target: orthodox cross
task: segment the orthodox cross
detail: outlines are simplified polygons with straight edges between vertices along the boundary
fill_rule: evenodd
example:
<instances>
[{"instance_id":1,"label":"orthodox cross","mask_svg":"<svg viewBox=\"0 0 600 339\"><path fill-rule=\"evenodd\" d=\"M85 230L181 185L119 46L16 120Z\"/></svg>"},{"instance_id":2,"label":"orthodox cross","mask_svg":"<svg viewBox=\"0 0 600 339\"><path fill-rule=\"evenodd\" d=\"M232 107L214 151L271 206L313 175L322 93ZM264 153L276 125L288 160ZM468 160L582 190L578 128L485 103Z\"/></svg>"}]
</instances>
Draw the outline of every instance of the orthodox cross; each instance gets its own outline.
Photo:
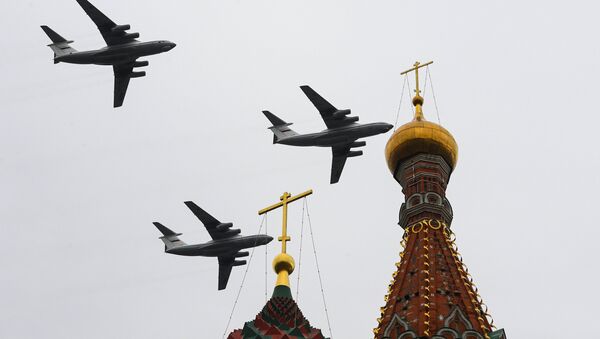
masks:
<instances>
[{"instance_id":1,"label":"orthodox cross","mask_svg":"<svg viewBox=\"0 0 600 339\"><path fill-rule=\"evenodd\" d=\"M288 204L289 204L297 200L312 194L313 193L312 189L305 192L292 197L289 192L284 192L280 198L280 202L265 208L259 211L258 214L261 215L278 208L283 206L283 212L282 235L277 239L282 242L282 253L286 253L287 242L292 240L287 234L287 214Z\"/></svg>"},{"instance_id":2,"label":"orthodox cross","mask_svg":"<svg viewBox=\"0 0 600 339\"><path fill-rule=\"evenodd\" d=\"M415 71L416 81L416 88L415 93L416 91L416 96L420 96L419 81L419 68L421 68L429 65L433 63L433 61L428 62L424 64L419 63L418 61L413 65L414 67L401 73L401 75L404 75L410 72Z\"/></svg>"}]
</instances>

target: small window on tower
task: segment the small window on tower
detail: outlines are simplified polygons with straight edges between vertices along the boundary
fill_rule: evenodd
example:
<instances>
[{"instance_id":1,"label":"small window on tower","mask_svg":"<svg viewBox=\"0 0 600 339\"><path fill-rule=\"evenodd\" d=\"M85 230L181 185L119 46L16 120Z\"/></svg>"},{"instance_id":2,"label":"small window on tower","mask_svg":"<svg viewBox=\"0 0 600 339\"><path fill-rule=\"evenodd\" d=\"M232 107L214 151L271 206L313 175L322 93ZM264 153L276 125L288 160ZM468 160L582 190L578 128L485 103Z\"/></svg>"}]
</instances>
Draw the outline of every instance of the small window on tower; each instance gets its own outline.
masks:
<instances>
[{"instance_id":1,"label":"small window on tower","mask_svg":"<svg viewBox=\"0 0 600 339\"><path fill-rule=\"evenodd\" d=\"M441 205L442 202L441 197L434 193L431 193L427 195L426 198L427 203L439 205Z\"/></svg>"},{"instance_id":2,"label":"small window on tower","mask_svg":"<svg viewBox=\"0 0 600 339\"><path fill-rule=\"evenodd\" d=\"M411 207L417 205L421 203L421 196L419 195L415 195L409 199L409 207Z\"/></svg>"}]
</instances>

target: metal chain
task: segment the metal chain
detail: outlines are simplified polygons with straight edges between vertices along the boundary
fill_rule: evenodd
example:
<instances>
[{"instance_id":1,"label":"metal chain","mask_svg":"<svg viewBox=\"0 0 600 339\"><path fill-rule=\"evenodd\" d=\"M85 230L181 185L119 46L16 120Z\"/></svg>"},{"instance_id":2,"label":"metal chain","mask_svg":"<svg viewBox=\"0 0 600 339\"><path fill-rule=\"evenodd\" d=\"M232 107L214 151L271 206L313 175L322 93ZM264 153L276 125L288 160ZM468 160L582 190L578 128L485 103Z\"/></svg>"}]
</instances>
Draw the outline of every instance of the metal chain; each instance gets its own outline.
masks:
<instances>
[{"instance_id":1,"label":"metal chain","mask_svg":"<svg viewBox=\"0 0 600 339\"><path fill-rule=\"evenodd\" d=\"M311 239L315 260L318 275L324 308L327 320L328 327L330 336L330 339L333 338L328 311L326 303L325 294L320 270L318 260L316 248L313 233L311 220L307 200L305 200L306 204L306 211Z\"/></svg>"},{"instance_id":2,"label":"metal chain","mask_svg":"<svg viewBox=\"0 0 600 339\"><path fill-rule=\"evenodd\" d=\"M425 85L424 83L424 86L423 93L422 97L424 98L427 96L425 96L427 88L428 78L429 70L429 66L426 66Z\"/></svg>"},{"instance_id":3,"label":"metal chain","mask_svg":"<svg viewBox=\"0 0 600 339\"><path fill-rule=\"evenodd\" d=\"M396 121L395 119L394 130L392 131L395 131L398 123L399 117L401 111L402 103L404 95L405 88L407 81L407 74L405 74L405 75L402 88L399 104L397 112Z\"/></svg>"},{"instance_id":4,"label":"metal chain","mask_svg":"<svg viewBox=\"0 0 600 339\"><path fill-rule=\"evenodd\" d=\"M300 242L299 247L298 266L297 273L296 302L299 302L300 280L301 267L302 259L303 237L304 223L305 207L306 203L306 199L305 197L303 203L302 208L301 227Z\"/></svg>"},{"instance_id":5,"label":"metal chain","mask_svg":"<svg viewBox=\"0 0 600 339\"><path fill-rule=\"evenodd\" d=\"M241 294L248 271L252 261L257 242L255 242L254 246L252 249L251 254L248 260L248 264L247 264L240 287L237 294L233 307L228 320L227 325L223 334L222 338L224 339L227 334L227 332L231 323L232 318L236 308L239 298ZM264 223L266 219L266 215L265 213L262 220L258 231L257 234L260 234L261 231Z\"/></svg>"},{"instance_id":6,"label":"metal chain","mask_svg":"<svg viewBox=\"0 0 600 339\"><path fill-rule=\"evenodd\" d=\"M410 94L411 90L410 80L407 76L406 80L407 78L408 89ZM415 109L414 105L409 105L412 109L413 116L415 113ZM410 95L409 93L409 97L410 99Z\"/></svg>"},{"instance_id":7,"label":"metal chain","mask_svg":"<svg viewBox=\"0 0 600 339\"><path fill-rule=\"evenodd\" d=\"M436 108L436 113L438 120L438 124L442 125L441 124L441 121L439 113L439 111L436 98L432 80L431 75L429 71L429 66L427 66L426 69L427 69L427 73L429 80L431 88L432 94L434 100L435 110Z\"/></svg>"},{"instance_id":8,"label":"metal chain","mask_svg":"<svg viewBox=\"0 0 600 339\"><path fill-rule=\"evenodd\" d=\"M265 289L264 293L265 297L265 303L267 302L268 298L268 279L267 275L268 271L268 246L265 246L265 274L264 272L265 280ZM264 218L265 220L265 235L268 235L268 224L267 213Z\"/></svg>"},{"instance_id":9,"label":"metal chain","mask_svg":"<svg viewBox=\"0 0 600 339\"><path fill-rule=\"evenodd\" d=\"M300 240L299 257L297 275L296 300L297 304L299 300L300 275L301 271L302 256L303 240L304 218L304 215L306 200L304 197L303 202L303 206L301 220L301 231ZM298 326L297 325L297 315L299 308L295 307L294 323L294 327Z\"/></svg>"}]
</instances>

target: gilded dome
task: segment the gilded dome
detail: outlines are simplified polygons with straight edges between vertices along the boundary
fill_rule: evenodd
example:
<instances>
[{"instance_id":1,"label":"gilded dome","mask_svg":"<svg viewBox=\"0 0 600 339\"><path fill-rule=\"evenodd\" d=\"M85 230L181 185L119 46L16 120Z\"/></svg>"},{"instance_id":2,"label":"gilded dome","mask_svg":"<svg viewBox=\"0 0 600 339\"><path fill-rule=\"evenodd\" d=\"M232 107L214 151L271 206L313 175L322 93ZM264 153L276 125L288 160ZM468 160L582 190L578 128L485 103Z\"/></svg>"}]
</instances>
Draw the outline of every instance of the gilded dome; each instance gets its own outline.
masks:
<instances>
[{"instance_id":1,"label":"gilded dome","mask_svg":"<svg viewBox=\"0 0 600 339\"><path fill-rule=\"evenodd\" d=\"M400 161L404 160L420 153L435 154L443 157L453 170L457 162L458 154L458 145L450 132L438 124L427 121L423 117L421 109L422 99L416 101L417 111L414 120L402 126L395 131L390 138L386 146L385 153L388 166L393 175Z\"/></svg>"}]
</instances>

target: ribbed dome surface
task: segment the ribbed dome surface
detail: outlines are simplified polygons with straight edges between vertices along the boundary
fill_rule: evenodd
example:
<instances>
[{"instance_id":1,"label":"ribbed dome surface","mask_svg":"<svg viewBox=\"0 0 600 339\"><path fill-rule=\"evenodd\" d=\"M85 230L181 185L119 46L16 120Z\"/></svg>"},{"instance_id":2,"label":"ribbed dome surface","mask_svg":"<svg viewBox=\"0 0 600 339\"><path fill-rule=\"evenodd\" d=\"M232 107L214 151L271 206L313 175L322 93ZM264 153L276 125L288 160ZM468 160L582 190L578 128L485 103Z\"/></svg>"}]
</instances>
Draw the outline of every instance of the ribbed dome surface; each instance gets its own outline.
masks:
<instances>
[{"instance_id":1,"label":"ribbed dome surface","mask_svg":"<svg viewBox=\"0 0 600 339\"><path fill-rule=\"evenodd\" d=\"M454 170L458 157L458 146L451 133L441 126L437 124L428 121L415 119L397 129L390 138L386 146L385 153L388 166L393 175L399 163L404 160L420 153L434 154L442 156Z\"/></svg>"}]
</instances>

